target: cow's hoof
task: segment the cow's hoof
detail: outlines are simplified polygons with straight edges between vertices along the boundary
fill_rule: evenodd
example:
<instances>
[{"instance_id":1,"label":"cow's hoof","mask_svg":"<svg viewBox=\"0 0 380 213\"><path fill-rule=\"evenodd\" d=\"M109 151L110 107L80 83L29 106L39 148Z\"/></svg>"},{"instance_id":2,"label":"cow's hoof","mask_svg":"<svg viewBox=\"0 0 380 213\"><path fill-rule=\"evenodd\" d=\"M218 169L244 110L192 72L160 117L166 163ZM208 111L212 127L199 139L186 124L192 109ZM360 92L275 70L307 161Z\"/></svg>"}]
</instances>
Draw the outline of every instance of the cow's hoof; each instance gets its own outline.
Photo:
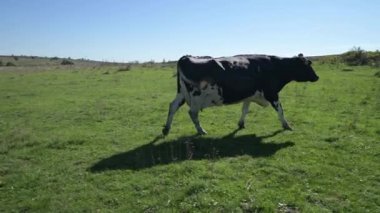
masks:
<instances>
[{"instance_id":1,"label":"cow's hoof","mask_svg":"<svg viewBox=\"0 0 380 213\"><path fill-rule=\"evenodd\" d=\"M288 124L284 124L286 125L283 125L283 129L286 130L292 131L293 130Z\"/></svg>"},{"instance_id":2,"label":"cow's hoof","mask_svg":"<svg viewBox=\"0 0 380 213\"><path fill-rule=\"evenodd\" d=\"M203 129L200 129L197 131L198 135L206 135L207 133L208 132Z\"/></svg>"},{"instance_id":3,"label":"cow's hoof","mask_svg":"<svg viewBox=\"0 0 380 213\"><path fill-rule=\"evenodd\" d=\"M165 126L162 130L162 133L165 137L169 132L170 128L169 128Z\"/></svg>"},{"instance_id":4,"label":"cow's hoof","mask_svg":"<svg viewBox=\"0 0 380 213\"><path fill-rule=\"evenodd\" d=\"M245 127L245 126L244 122L239 122L238 125L239 130L240 129L244 129Z\"/></svg>"}]
</instances>

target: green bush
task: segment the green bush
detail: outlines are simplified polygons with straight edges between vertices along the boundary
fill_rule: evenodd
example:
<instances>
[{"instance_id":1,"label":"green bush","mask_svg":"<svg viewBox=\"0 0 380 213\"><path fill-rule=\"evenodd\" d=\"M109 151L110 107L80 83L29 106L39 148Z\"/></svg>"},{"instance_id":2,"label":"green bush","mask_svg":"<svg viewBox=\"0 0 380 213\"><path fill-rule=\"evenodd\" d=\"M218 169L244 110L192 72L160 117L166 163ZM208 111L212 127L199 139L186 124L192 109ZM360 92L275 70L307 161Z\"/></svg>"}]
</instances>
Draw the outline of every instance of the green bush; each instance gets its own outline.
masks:
<instances>
[{"instance_id":1,"label":"green bush","mask_svg":"<svg viewBox=\"0 0 380 213\"><path fill-rule=\"evenodd\" d=\"M373 51L366 51L362 49L359 47L354 47L353 49L341 55L341 57L342 61L348 65L354 66L363 65L369 65L377 67L380 67L380 52L379 50Z\"/></svg>"},{"instance_id":2,"label":"green bush","mask_svg":"<svg viewBox=\"0 0 380 213\"><path fill-rule=\"evenodd\" d=\"M71 60L64 59L61 63L61 65L74 65L74 62L70 61Z\"/></svg>"},{"instance_id":3,"label":"green bush","mask_svg":"<svg viewBox=\"0 0 380 213\"><path fill-rule=\"evenodd\" d=\"M15 64L11 62L7 62L6 65L7 66L17 66Z\"/></svg>"},{"instance_id":4,"label":"green bush","mask_svg":"<svg viewBox=\"0 0 380 213\"><path fill-rule=\"evenodd\" d=\"M329 56L325 56L318 58L314 59L320 62L322 64L339 64L341 61L341 59L339 55L333 55Z\"/></svg>"},{"instance_id":5,"label":"green bush","mask_svg":"<svg viewBox=\"0 0 380 213\"><path fill-rule=\"evenodd\" d=\"M0 62L0 66L3 66L3 62L1 60Z\"/></svg>"},{"instance_id":6,"label":"green bush","mask_svg":"<svg viewBox=\"0 0 380 213\"><path fill-rule=\"evenodd\" d=\"M378 77L379 79L380 77L380 71L379 71L377 72L376 72L374 76Z\"/></svg>"},{"instance_id":7,"label":"green bush","mask_svg":"<svg viewBox=\"0 0 380 213\"><path fill-rule=\"evenodd\" d=\"M364 50L359 47L354 47L353 49L343 54L342 55L342 59L346 64L351 66L366 65L370 62L369 61L368 53Z\"/></svg>"},{"instance_id":8,"label":"green bush","mask_svg":"<svg viewBox=\"0 0 380 213\"><path fill-rule=\"evenodd\" d=\"M377 50L373 52L368 52L368 54L369 62L371 66L380 67L380 51L378 50Z\"/></svg>"},{"instance_id":9,"label":"green bush","mask_svg":"<svg viewBox=\"0 0 380 213\"><path fill-rule=\"evenodd\" d=\"M128 64L124 67L121 67L116 71L121 72L126 71L130 71L132 67L130 67L132 66Z\"/></svg>"}]
</instances>

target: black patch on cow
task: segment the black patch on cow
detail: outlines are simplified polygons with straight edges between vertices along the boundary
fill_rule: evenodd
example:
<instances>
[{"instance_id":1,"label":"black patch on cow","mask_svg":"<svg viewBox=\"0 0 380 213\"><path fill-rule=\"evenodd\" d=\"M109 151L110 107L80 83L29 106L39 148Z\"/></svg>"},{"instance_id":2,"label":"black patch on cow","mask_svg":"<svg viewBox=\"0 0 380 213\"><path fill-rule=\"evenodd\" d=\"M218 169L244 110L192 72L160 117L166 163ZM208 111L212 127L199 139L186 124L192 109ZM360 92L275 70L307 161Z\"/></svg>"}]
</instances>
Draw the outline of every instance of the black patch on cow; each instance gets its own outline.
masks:
<instances>
[{"instance_id":1,"label":"black patch on cow","mask_svg":"<svg viewBox=\"0 0 380 213\"><path fill-rule=\"evenodd\" d=\"M201 94L202 93L198 90L194 90L192 94L194 95L192 96L200 96Z\"/></svg>"},{"instance_id":2,"label":"black patch on cow","mask_svg":"<svg viewBox=\"0 0 380 213\"><path fill-rule=\"evenodd\" d=\"M184 82L186 88L189 93L193 91L193 86L190 84L186 82Z\"/></svg>"},{"instance_id":3,"label":"black patch on cow","mask_svg":"<svg viewBox=\"0 0 380 213\"><path fill-rule=\"evenodd\" d=\"M220 87L218 87L218 95L222 97L222 88Z\"/></svg>"}]
</instances>

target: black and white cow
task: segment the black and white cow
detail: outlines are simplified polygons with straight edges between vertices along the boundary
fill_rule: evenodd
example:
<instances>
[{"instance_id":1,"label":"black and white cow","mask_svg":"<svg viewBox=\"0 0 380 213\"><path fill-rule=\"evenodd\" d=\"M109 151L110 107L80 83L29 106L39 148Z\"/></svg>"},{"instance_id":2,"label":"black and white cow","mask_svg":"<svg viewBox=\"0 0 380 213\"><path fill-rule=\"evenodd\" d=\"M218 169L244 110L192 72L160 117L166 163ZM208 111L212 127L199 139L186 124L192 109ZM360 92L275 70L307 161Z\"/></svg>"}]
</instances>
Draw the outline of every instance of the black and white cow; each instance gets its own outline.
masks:
<instances>
[{"instance_id":1,"label":"black and white cow","mask_svg":"<svg viewBox=\"0 0 380 213\"><path fill-rule=\"evenodd\" d=\"M243 102L242 114L238 123L239 128L244 128L244 122L251 101L265 107L270 104L277 112L283 128L287 130L292 130L285 118L278 94L285 85L291 81L304 82L315 82L319 78L311 66L312 62L299 53L298 57L288 58L282 58L274 56L264 55L239 55L231 57L226 57L214 58L207 56L200 57L188 56L184 56L180 58L177 64L177 94L175 99L170 103L167 121L162 131L165 136L169 133L174 114L185 102L190 106L189 114L191 119L194 124L198 134L206 134L206 131L202 128L198 119L198 115L199 111L207 107L231 104Z\"/></svg>"}]
</instances>

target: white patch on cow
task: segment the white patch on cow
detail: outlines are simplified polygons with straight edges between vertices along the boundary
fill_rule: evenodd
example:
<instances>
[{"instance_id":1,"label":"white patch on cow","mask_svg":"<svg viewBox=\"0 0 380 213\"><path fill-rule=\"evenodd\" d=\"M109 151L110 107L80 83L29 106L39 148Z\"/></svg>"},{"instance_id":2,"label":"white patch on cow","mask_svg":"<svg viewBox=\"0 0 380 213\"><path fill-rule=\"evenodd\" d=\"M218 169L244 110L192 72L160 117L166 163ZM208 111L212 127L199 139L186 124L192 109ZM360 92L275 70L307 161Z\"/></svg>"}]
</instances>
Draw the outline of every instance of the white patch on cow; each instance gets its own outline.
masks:
<instances>
[{"instance_id":1,"label":"white patch on cow","mask_svg":"<svg viewBox=\"0 0 380 213\"><path fill-rule=\"evenodd\" d=\"M191 95L192 103L194 103L194 107L201 110L202 109L213 106L219 106L223 104L223 97L222 97L218 94L218 90L219 88L216 84L212 86L208 83L204 83L202 87L198 88L194 88L194 91L189 95ZM200 94L200 95L197 94L201 93Z\"/></svg>"},{"instance_id":2,"label":"white patch on cow","mask_svg":"<svg viewBox=\"0 0 380 213\"><path fill-rule=\"evenodd\" d=\"M243 104L242 109L242 113L240 119L238 123L239 128L244 128L245 118L249 111L249 109L250 101L244 101Z\"/></svg>"},{"instance_id":3,"label":"white patch on cow","mask_svg":"<svg viewBox=\"0 0 380 213\"><path fill-rule=\"evenodd\" d=\"M225 70L225 69L221 63L222 62L217 61L219 60L214 60L219 67L223 70Z\"/></svg>"},{"instance_id":4,"label":"white patch on cow","mask_svg":"<svg viewBox=\"0 0 380 213\"><path fill-rule=\"evenodd\" d=\"M219 94L218 90L221 90L221 88L219 88L217 84L212 85L208 83L207 84L205 87L201 87L200 91L201 93L200 97L201 99L202 104L202 108L205 108L211 106L219 106L223 104L223 97Z\"/></svg>"},{"instance_id":5,"label":"white patch on cow","mask_svg":"<svg viewBox=\"0 0 380 213\"><path fill-rule=\"evenodd\" d=\"M202 81L199 83L199 87L202 88L206 88L208 86L208 82L206 81Z\"/></svg>"},{"instance_id":6,"label":"white patch on cow","mask_svg":"<svg viewBox=\"0 0 380 213\"><path fill-rule=\"evenodd\" d=\"M265 99L264 94L262 91L256 91L253 96L248 97L245 101L249 101L254 102L263 107L265 107L269 106L270 103Z\"/></svg>"},{"instance_id":7,"label":"white patch on cow","mask_svg":"<svg viewBox=\"0 0 380 213\"><path fill-rule=\"evenodd\" d=\"M216 84L212 85L209 82L205 81L201 81L198 85L194 86L192 91L188 91L186 87L184 82L181 80L180 85L181 83L181 93L184 95L186 103L190 106L191 109L196 110L201 110L208 107L215 106L219 106L223 105L223 97L219 94L218 90L222 90Z\"/></svg>"},{"instance_id":8,"label":"white patch on cow","mask_svg":"<svg viewBox=\"0 0 380 213\"><path fill-rule=\"evenodd\" d=\"M185 98L186 103L190 106L189 114L197 130L198 134L206 134L206 132L201 126L198 117L198 112L203 109L211 106L222 105L223 103L223 99L218 93L219 88L216 84L212 86L208 81L202 81L197 84L191 83L185 79L181 77L182 73L180 76L180 91L181 95ZM192 89L189 91L185 84L185 82L192 85Z\"/></svg>"}]
</instances>

